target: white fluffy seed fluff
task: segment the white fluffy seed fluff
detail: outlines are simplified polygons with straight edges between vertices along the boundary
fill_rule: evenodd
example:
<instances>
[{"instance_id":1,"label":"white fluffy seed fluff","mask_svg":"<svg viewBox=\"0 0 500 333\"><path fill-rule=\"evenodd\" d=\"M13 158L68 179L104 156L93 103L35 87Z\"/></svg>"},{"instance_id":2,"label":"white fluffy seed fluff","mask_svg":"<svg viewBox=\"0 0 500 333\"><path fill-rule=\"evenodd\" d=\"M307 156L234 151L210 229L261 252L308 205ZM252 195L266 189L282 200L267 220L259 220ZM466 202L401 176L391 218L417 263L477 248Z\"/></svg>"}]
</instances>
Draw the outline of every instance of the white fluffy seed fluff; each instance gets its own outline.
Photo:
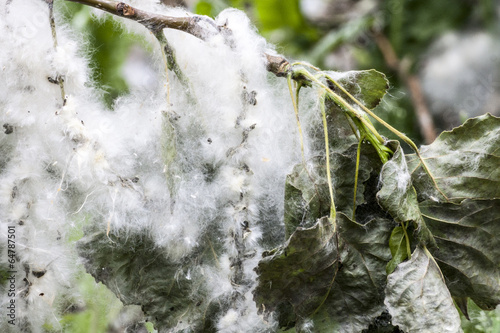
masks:
<instances>
[{"instance_id":1,"label":"white fluffy seed fluff","mask_svg":"<svg viewBox=\"0 0 500 333\"><path fill-rule=\"evenodd\" d=\"M73 243L68 241L70 233L82 223L93 223L104 231L109 227L112 234L147 232L153 236L157 246L163 248L172 259L182 258L201 242L204 231L217 225L226 236L224 254L217 258L221 267L204 270L205 282L212 286L213 298L233 290L231 258L240 255L231 235L246 225L242 240L246 253L254 253L242 262L245 281L256 281L255 269L262 251L280 243L284 234L275 233L283 223L283 204L285 177L300 160L300 148L294 113L285 80L275 78L266 71L263 53L271 47L256 32L245 15L238 10L226 10L217 17L216 23L232 32L225 40L220 34L204 42L183 32L166 30L165 35L176 53L177 62L188 80L192 96L188 96L185 89L172 71L168 73L170 96L167 104L165 70L158 44L147 30L135 22L118 20L131 31L141 35L154 46L156 84L154 89L133 89L130 95L119 98L111 111L100 103L98 88L90 88L88 63L78 48L78 38L56 16L57 48L53 41L48 7L43 0L3 1L0 6L3 18L0 22L0 124L4 126L0 135L0 243L7 244L8 226L16 226L16 286L18 322L33 332L41 332L44 324L60 327L61 304L76 297L75 276L83 270ZM276 323L259 315L251 294L253 284L241 287L243 296L219 318L218 327L221 332L262 332L275 329ZM169 169L162 157L163 120L166 114L176 114L177 158L178 169ZM142 9L174 16L191 15L180 9L167 9L151 1L130 1ZM174 207L166 178L173 177L177 187ZM313 106L314 94L306 92L301 104ZM64 76L65 102L56 81ZM9 301L6 292L0 295L0 305L3 310ZM219 170L207 178L206 165L215 166ZM263 234L275 234L274 240L263 244ZM7 264L7 252L2 251L0 263ZM304 119L319 119L317 115L304 115ZM2 319L1 331L6 327Z\"/></svg>"}]
</instances>

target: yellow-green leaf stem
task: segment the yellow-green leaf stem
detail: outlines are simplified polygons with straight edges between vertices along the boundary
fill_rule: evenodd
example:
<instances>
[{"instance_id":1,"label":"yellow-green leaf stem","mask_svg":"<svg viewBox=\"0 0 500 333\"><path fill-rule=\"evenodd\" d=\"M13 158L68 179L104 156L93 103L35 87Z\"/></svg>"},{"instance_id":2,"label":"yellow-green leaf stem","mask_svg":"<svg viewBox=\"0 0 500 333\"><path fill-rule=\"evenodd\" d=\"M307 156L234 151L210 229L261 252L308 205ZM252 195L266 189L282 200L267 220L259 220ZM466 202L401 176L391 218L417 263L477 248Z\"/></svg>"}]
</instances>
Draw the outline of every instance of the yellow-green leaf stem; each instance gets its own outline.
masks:
<instances>
[{"instance_id":1,"label":"yellow-green leaf stem","mask_svg":"<svg viewBox=\"0 0 500 333\"><path fill-rule=\"evenodd\" d=\"M166 86L166 106L167 110L170 110L170 104L171 106L170 99L170 85L169 72L169 68L167 56L164 45L162 45L162 39L158 38L159 41L162 46L161 48L162 58L164 65L165 70Z\"/></svg>"},{"instance_id":2,"label":"yellow-green leaf stem","mask_svg":"<svg viewBox=\"0 0 500 333\"><path fill-rule=\"evenodd\" d=\"M320 104L321 111L322 115L324 132L325 142L326 165L327 173L327 179L329 188L330 200L331 198L330 217L333 223L335 223L336 211L334 202L333 189L332 181L331 177L330 160L329 145L328 132L325 107L326 94L323 93L321 97Z\"/></svg>"},{"instance_id":3,"label":"yellow-green leaf stem","mask_svg":"<svg viewBox=\"0 0 500 333\"><path fill-rule=\"evenodd\" d=\"M321 69L312 65L312 64L307 63L302 61L300 61L292 63L291 67L298 65L300 65L308 67L314 69L316 71L321 71Z\"/></svg>"},{"instance_id":4,"label":"yellow-green leaf stem","mask_svg":"<svg viewBox=\"0 0 500 333\"><path fill-rule=\"evenodd\" d=\"M348 103L340 96L333 91L316 77L307 71L303 69L298 69L297 73L302 75L311 80L325 90L330 98L338 105L348 112L353 116L361 121L375 136L382 144L385 140L376 130L366 117Z\"/></svg>"},{"instance_id":5,"label":"yellow-green leaf stem","mask_svg":"<svg viewBox=\"0 0 500 333\"><path fill-rule=\"evenodd\" d=\"M305 159L304 146L303 135L299 118L298 101L301 84L300 86L300 83L296 90L296 98L294 98L292 83L292 73L289 73L287 77L288 85L289 90L296 118L299 133L302 159L305 166Z\"/></svg>"},{"instance_id":6,"label":"yellow-green leaf stem","mask_svg":"<svg viewBox=\"0 0 500 333\"><path fill-rule=\"evenodd\" d=\"M295 74L300 75L312 81L325 90L326 93L329 98L346 112L353 120L356 126L365 138L373 144L383 163L387 162L392 152L388 147L384 146L385 140L377 131L366 115L355 109L340 96L333 91L316 77L301 67L300 69L295 70ZM319 74L323 76L325 74Z\"/></svg>"},{"instance_id":7,"label":"yellow-green leaf stem","mask_svg":"<svg viewBox=\"0 0 500 333\"><path fill-rule=\"evenodd\" d=\"M374 147L381 160L384 165L388 161L390 156L393 155L393 151L380 142L374 134L370 130L366 128L365 123L361 122L358 118L352 117L352 120L361 133L360 137L361 136L370 142Z\"/></svg>"},{"instance_id":8,"label":"yellow-green leaf stem","mask_svg":"<svg viewBox=\"0 0 500 333\"><path fill-rule=\"evenodd\" d=\"M52 32L53 44L54 49L55 51L58 47L57 35L55 22L53 4L52 2L47 2L49 5L49 19ZM64 78L59 76L58 75L55 79L60 88L61 95L61 99L64 106L66 99L66 95L64 85Z\"/></svg>"},{"instance_id":9,"label":"yellow-green leaf stem","mask_svg":"<svg viewBox=\"0 0 500 333\"><path fill-rule=\"evenodd\" d=\"M401 224L405 239L406 239L406 244L407 256L408 260L411 259L411 254L410 239L407 232L407 227L404 222Z\"/></svg>"},{"instance_id":10,"label":"yellow-green leaf stem","mask_svg":"<svg viewBox=\"0 0 500 333\"><path fill-rule=\"evenodd\" d=\"M364 137L360 137L357 149L356 161L355 174L354 190L353 205L352 220L355 221L356 199L357 194L358 178L359 171L360 157L361 145L364 139Z\"/></svg>"},{"instance_id":11,"label":"yellow-green leaf stem","mask_svg":"<svg viewBox=\"0 0 500 333\"><path fill-rule=\"evenodd\" d=\"M359 141L360 137L359 131L353 121L353 119L346 114L344 113L346 117L348 123L357 139L358 139Z\"/></svg>"},{"instance_id":12,"label":"yellow-green leaf stem","mask_svg":"<svg viewBox=\"0 0 500 333\"><path fill-rule=\"evenodd\" d=\"M196 99L192 92L193 90L187 77L182 71L177 62L175 55L175 51L170 45L162 30L156 32L155 36L159 43L161 48L162 56L164 62L166 66L167 90L167 102L170 107L170 97L168 71L169 70L173 71L176 76L185 89L186 94L188 98L192 103L196 103Z\"/></svg>"},{"instance_id":13,"label":"yellow-green leaf stem","mask_svg":"<svg viewBox=\"0 0 500 333\"><path fill-rule=\"evenodd\" d=\"M365 106L353 96L331 77L324 73L321 74L330 81L344 93L354 102L364 110L365 112L376 120L405 142L414 150L422 165L422 166L431 179L435 187L444 198L448 201L448 197L442 192L430 170L421 156L418 148L414 142L404 134L399 131L386 122Z\"/></svg>"},{"instance_id":14,"label":"yellow-green leaf stem","mask_svg":"<svg viewBox=\"0 0 500 333\"><path fill-rule=\"evenodd\" d=\"M213 256L215 260L217 267L220 267L220 263L218 259L218 257L211 241L210 242L210 238L207 237L207 241L211 250Z\"/></svg>"}]
</instances>

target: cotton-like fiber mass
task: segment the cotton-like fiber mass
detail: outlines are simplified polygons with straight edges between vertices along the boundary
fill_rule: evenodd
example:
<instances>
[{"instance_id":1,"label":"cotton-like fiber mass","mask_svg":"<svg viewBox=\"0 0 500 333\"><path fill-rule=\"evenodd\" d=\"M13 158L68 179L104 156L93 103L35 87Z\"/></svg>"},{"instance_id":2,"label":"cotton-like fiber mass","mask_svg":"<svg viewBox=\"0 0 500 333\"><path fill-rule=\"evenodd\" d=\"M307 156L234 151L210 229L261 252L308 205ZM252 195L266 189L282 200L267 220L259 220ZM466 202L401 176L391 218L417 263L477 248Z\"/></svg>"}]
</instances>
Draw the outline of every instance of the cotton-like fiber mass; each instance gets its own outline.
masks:
<instances>
[{"instance_id":1,"label":"cotton-like fiber mass","mask_svg":"<svg viewBox=\"0 0 500 333\"><path fill-rule=\"evenodd\" d=\"M273 331L276 324L271 317L265 318L259 314L251 295L256 278L255 268L263 250L283 242L283 204L285 176L300 159L300 148L294 113L285 80L279 80L267 73L264 52L271 47L258 35L247 17L238 10L225 10L214 22L225 31L203 41L180 31L164 30L165 36L175 52L177 62L188 82L186 87L172 71L166 73L159 44L148 31L137 23L116 19L130 31L143 36L151 43L159 80L153 90L143 91L139 89L117 99L111 111L99 101L99 88L91 85L87 58L79 46L82 41L63 22L55 9L56 36L54 40L49 19L49 8L45 2L37 0L3 1L0 5L3 18L0 24L0 66L0 123L4 129L0 134L0 242L7 244L7 226L15 226L16 325L30 332L42 332L44 326L62 330L61 321L71 304L79 304L76 280L85 268L90 271L93 263L85 246L77 248L75 242L86 243L86 236L73 236L83 230L85 234L100 232L107 236L110 245L120 247L114 240L141 235L153 242L150 246L174 266L189 257L196 258L198 249L212 242L214 264L194 263L191 270L179 269L174 275L201 286L209 299L224 299L224 304L213 321L219 332L256 332ZM157 6L154 1L134 1L140 8L172 16L188 16L183 10ZM188 321L168 328L175 331L189 327ZM0 300L3 309L10 299L3 291ZM0 261L6 268L8 257L4 249ZM2 319L1 330L10 329ZM121 300L127 305L127 295L121 295ZM128 279L126 274L115 279Z\"/></svg>"}]
</instances>

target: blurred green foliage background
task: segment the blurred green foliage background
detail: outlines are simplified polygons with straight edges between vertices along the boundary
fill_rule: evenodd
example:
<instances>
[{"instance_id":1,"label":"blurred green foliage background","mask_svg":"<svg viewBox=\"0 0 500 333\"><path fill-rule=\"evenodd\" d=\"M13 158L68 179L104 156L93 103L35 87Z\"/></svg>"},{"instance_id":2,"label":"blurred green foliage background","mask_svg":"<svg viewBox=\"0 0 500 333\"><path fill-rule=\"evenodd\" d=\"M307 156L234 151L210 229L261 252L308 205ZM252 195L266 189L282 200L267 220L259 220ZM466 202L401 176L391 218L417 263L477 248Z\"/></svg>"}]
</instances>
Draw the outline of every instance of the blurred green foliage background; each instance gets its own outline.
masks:
<instances>
[{"instance_id":1,"label":"blurred green foliage background","mask_svg":"<svg viewBox=\"0 0 500 333\"><path fill-rule=\"evenodd\" d=\"M500 5L494 0L325 0L177 0L174 4L186 6L192 12L213 17L228 7L238 8L246 12L260 33L271 43L276 45L277 51L292 59L308 61L321 68L343 71L374 68L386 74L390 82L390 91L377 111L384 119L419 143L425 142L415 114L415 104L412 99L406 78L411 75L420 78L422 66L433 59L432 49L444 35L454 33L459 36L474 33L480 33L489 36L494 40L500 38L500 27L498 16ZM56 1L57 9L61 19L67 22L82 35L83 46L90 59L93 82L101 89L103 100L112 110L114 99L129 92L129 84L123 74L123 70L132 49L138 46L149 53L152 48L138 37L126 31L107 15L101 18L94 17L88 8L78 4ZM104 286L96 284L91 277L82 273L81 282L81 291L86 303L80 312L67 314L61 322L67 332L108 332L111 321L116 320L121 307L120 302ZM481 311L471 302L470 307L471 322L463 319L464 332L500 332L499 310L488 313ZM448 120L442 110L434 110L428 98L427 102L436 122L437 132L449 128L457 123ZM494 78L485 89L497 94L497 82ZM388 49L398 61L397 69L387 58ZM491 71L498 71L498 62L491 62ZM461 111L457 105L451 105L451 112L457 113ZM382 134L392 138L391 134L383 128L378 127ZM461 72L456 72L456 80L461 80ZM151 324L147 323L147 331L153 331ZM388 42L385 46L380 43L380 38ZM462 121L467 113L460 115ZM168 4L174 1L161 0Z\"/></svg>"}]
</instances>

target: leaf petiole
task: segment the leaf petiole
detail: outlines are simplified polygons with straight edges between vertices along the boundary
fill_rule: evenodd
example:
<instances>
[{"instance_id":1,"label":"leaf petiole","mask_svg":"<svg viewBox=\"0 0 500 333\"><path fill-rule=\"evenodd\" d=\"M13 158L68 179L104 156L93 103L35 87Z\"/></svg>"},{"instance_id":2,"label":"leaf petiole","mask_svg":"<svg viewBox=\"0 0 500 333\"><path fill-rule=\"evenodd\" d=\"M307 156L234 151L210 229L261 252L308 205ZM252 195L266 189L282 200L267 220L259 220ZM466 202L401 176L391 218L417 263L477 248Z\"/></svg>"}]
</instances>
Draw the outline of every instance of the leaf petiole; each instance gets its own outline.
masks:
<instances>
[{"instance_id":1,"label":"leaf petiole","mask_svg":"<svg viewBox=\"0 0 500 333\"><path fill-rule=\"evenodd\" d=\"M358 177L359 171L360 157L361 145L364 139L364 135L359 138L359 143L358 143L356 159L355 175L354 192L353 201L353 205L352 220L355 221L356 200L357 195Z\"/></svg>"},{"instance_id":2,"label":"leaf petiole","mask_svg":"<svg viewBox=\"0 0 500 333\"><path fill-rule=\"evenodd\" d=\"M410 240L407 231L407 227L403 221L401 224L405 239L406 239L406 246L407 256L408 260L411 259L411 251Z\"/></svg>"},{"instance_id":3,"label":"leaf petiole","mask_svg":"<svg viewBox=\"0 0 500 333\"><path fill-rule=\"evenodd\" d=\"M302 159L305 166L305 159L304 146L303 135L301 126L299 118L299 114L298 105L300 89L302 85L299 81L297 88L296 89L296 94L294 99L294 97L292 83L292 73L290 72L287 76L287 78L288 86L293 106L296 118L297 125L299 133L302 158Z\"/></svg>"},{"instance_id":4,"label":"leaf petiole","mask_svg":"<svg viewBox=\"0 0 500 333\"><path fill-rule=\"evenodd\" d=\"M292 77L301 77L312 81L325 90L326 94L331 100L345 111L352 119L360 132L364 133L367 140L369 140L375 147L383 163L385 163L389 160L389 156L393 153L388 147L384 146L385 140L377 131L366 115L357 110L340 96L319 80L317 76L313 75L303 68L300 68L293 71ZM324 76L327 74L319 73L318 76Z\"/></svg>"},{"instance_id":5,"label":"leaf petiole","mask_svg":"<svg viewBox=\"0 0 500 333\"><path fill-rule=\"evenodd\" d=\"M331 77L323 72L322 74L345 94L354 102L364 110L368 114L401 139L406 143L414 150L422 165L422 166L431 179L435 187L442 196L448 201L448 197L444 194L437 184L435 179L430 170L421 156L418 148L414 142L404 134L399 131L386 122L365 106L353 96Z\"/></svg>"},{"instance_id":6,"label":"leaf petiole","mask_svg":"<svg viewBox=\"0 0 500 333\"><path fill-rule=\"evenodd\" d=\"M333 189L332 181L331 177L330 160L329 144L327 123L325 107L326 95L327 94L323 93L320 99L320 105L322 116L325 141L326 166L327 172L327 178L329 190L330 198L330 218L334 226L334 230L336 230L336 224L335 220L336 216L336 211L334 202Z\"/></svg>"}]
</instances>

